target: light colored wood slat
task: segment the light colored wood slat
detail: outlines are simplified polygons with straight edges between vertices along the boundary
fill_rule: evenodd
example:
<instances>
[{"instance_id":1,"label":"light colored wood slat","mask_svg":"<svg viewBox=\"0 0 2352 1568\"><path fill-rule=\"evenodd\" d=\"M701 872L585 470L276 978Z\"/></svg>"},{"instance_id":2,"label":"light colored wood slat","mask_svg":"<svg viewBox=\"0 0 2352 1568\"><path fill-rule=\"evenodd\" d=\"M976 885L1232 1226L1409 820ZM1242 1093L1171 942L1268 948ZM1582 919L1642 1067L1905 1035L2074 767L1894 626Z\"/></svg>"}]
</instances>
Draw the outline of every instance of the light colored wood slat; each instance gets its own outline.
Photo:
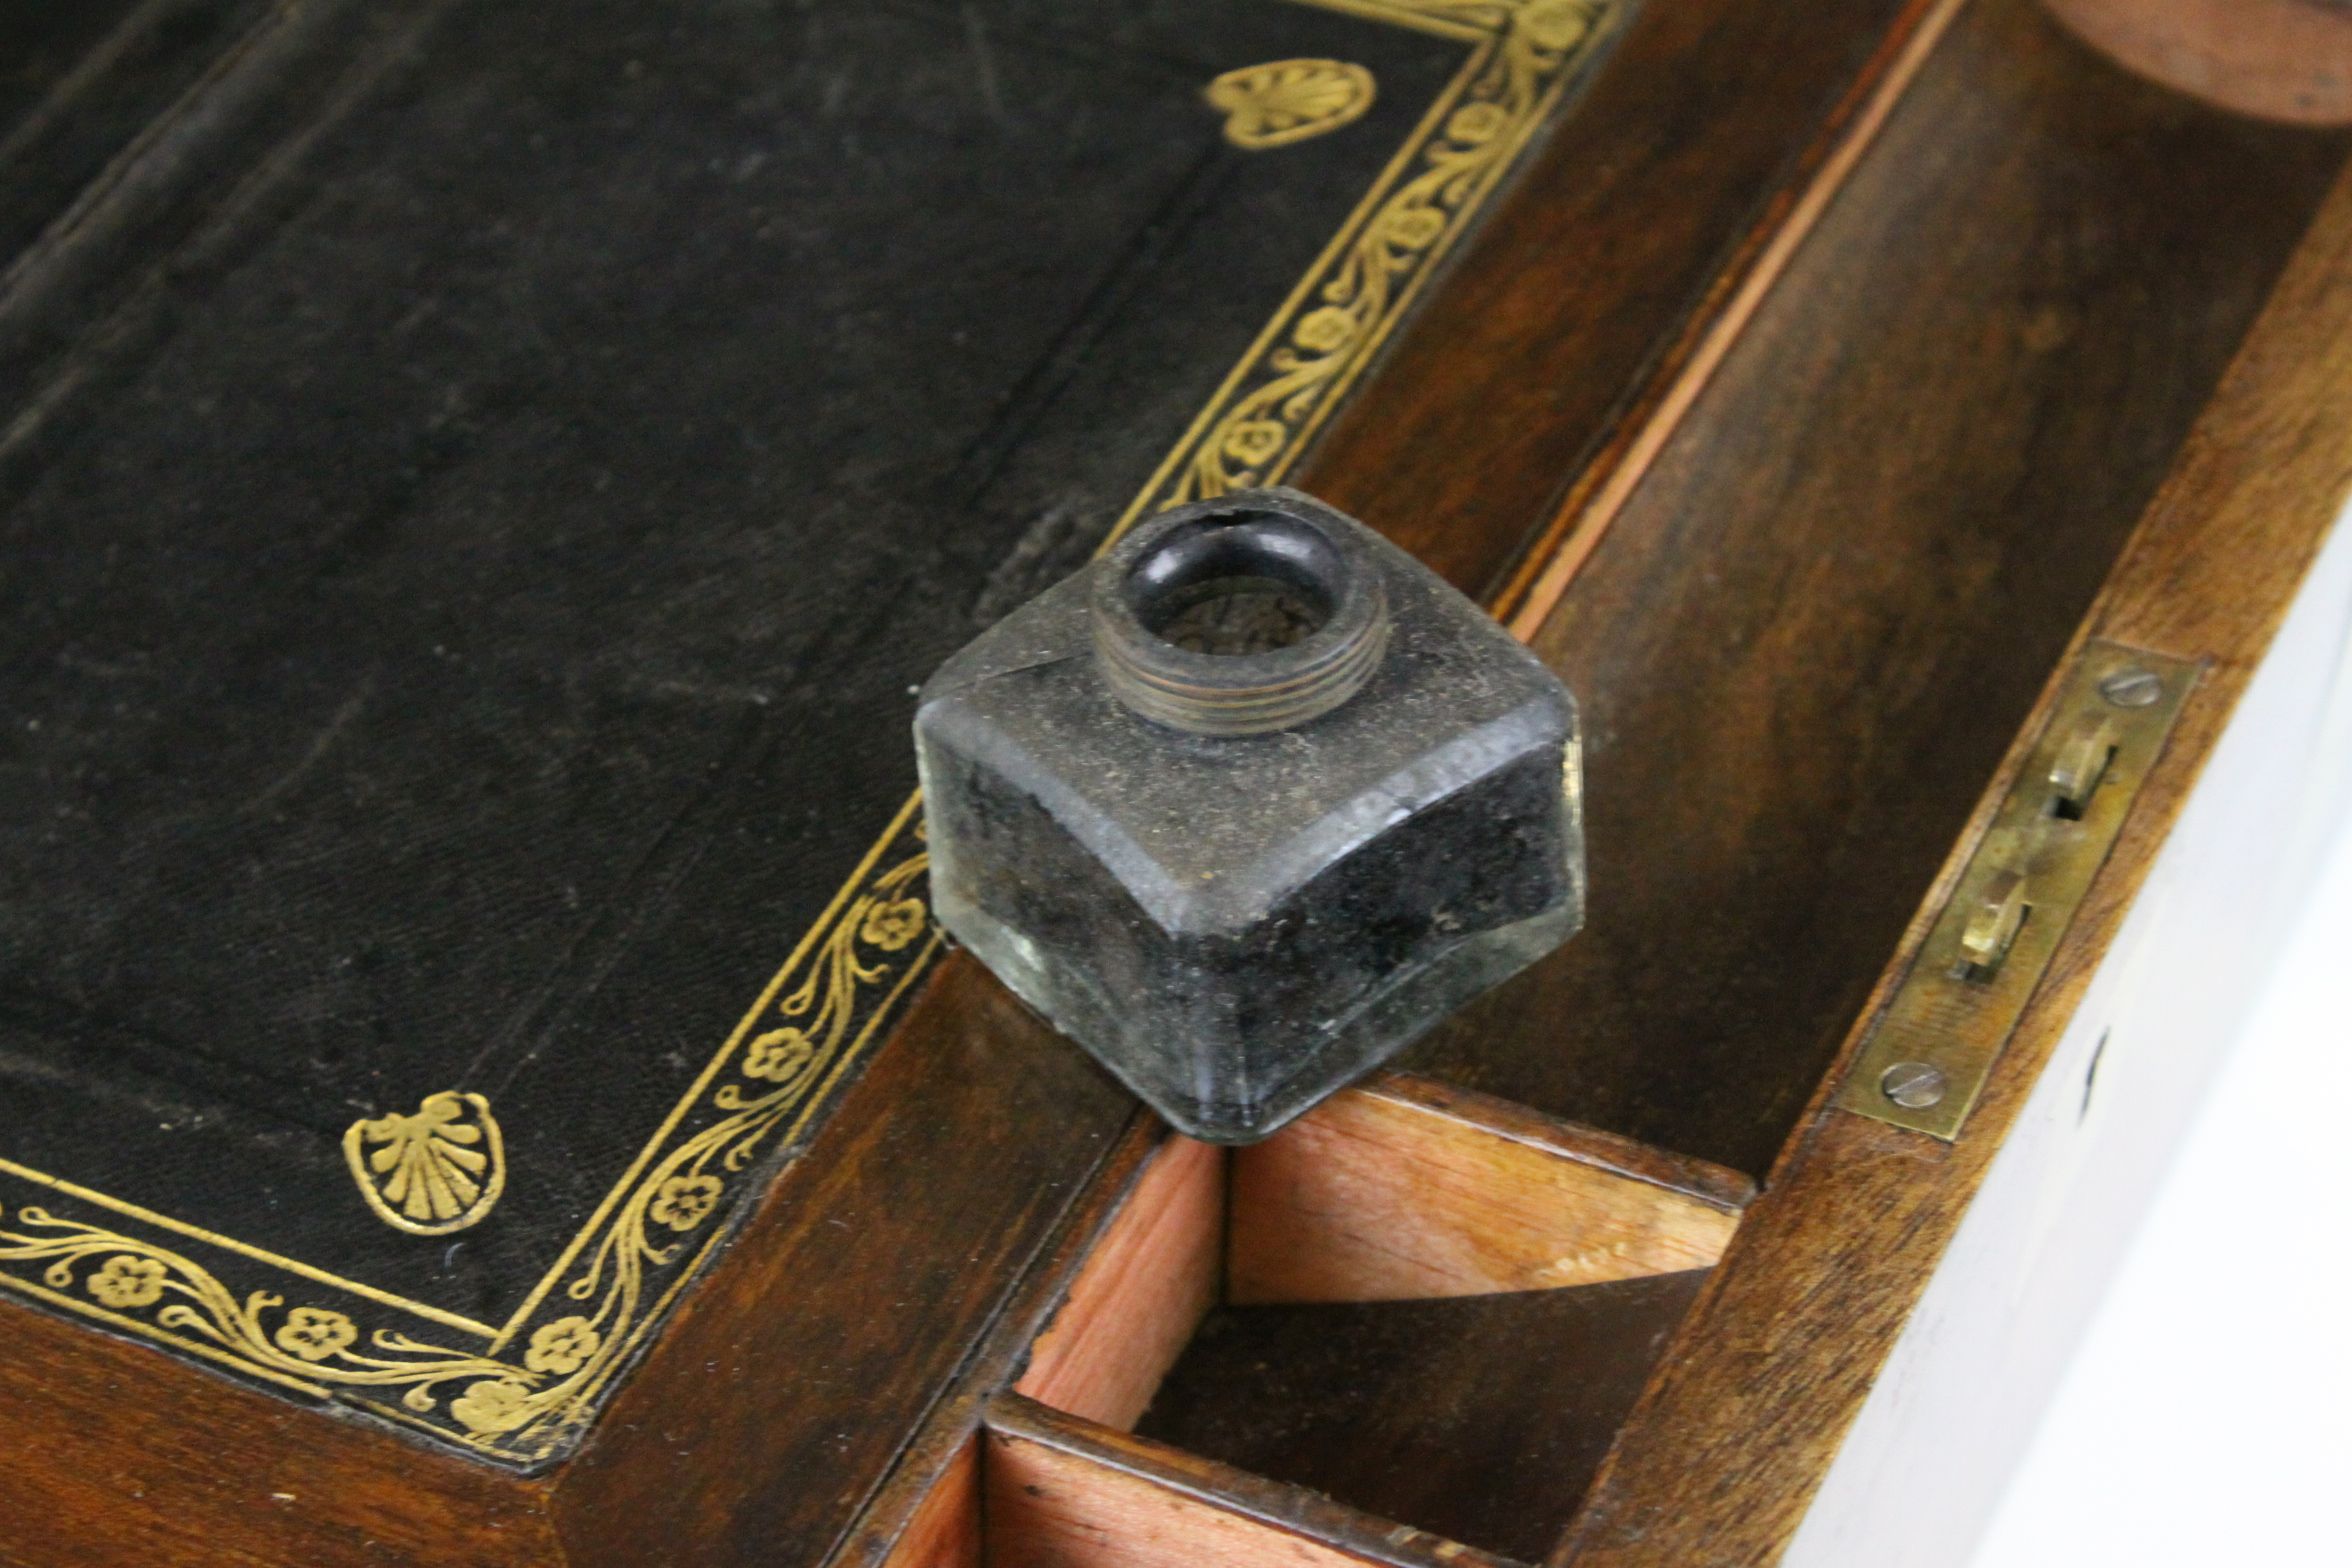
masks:
<instances>
[{"instance_id":1,"label":"light colored wood slat","mask_svg":"<svg viewBox=\"0 0 2352 1568\"><path fill-rule=\"evenodd\" d=\"M1016 1391L1052 1407L1118 1428L1132 1426L1216 1299L1225 1201L1225 1151L1172 1135L1141 1175L1075 1280L1065 1303L1038 1341Z\"/></svg>"},{"instance_id":2,"label":"light colored wood slat","mask_svg":"<svg viewBox=\"0 0 2352 1568\"><path fill-rule=\"evenodd\" d=\"M2081 37L2130 70L2205 101L2239 113L2318 126L2352 124L2352 20L2338 0L2047 0L2049 9Z\"/></svg>"},{"instance_id":3,"label":"light colored wood slat","mask_svg":"<svg viewBox=\"0 0 2352 1568\"><path fill-rule=\"evenodd\" d=\"M1353 1568L1365 1559L1271 1527L1068 1452L1005 1434L991 1434L989 1518L997 1525L989 1540L988 1568L1197 1568L1205 1563L1234 1568Z\"/></svg>"},{"instance_id":4,"label":"light colored wood slat","mask_svg":"<svg viewBox=\"0 0 2352 1568\"><path fill-rule=\"evenodd\" d=\"M883 1562L883 1568L980 1568L983 1561L979 1439L976 1435L965 1442L920 1502Z\"/></svg>"},{"instance_id":5,"label":"light colored wood slat","mask_svg":"<svg viewBox=\"0 0 2352 1568\"><path fill-rule=\"evenodd\" d=\"M1422 1568L1512 1568L1504 1560L1414 1529L1378 1520L1308 1491L1259 1477L1010 1396L991 1402L983 1463L987 1568Z\"/></svg>"},{"instance_id":6,"label":"light colored wood slat","mask_svg":"<svg viewBox=\"0 0 2352 1568\"><path fill-rule=\"evenodd\" d=\"M1712 1266L1728 1243L1750 1189L1744 1178L1478 1096L1394 1075L1335 1097L1263 1144L1235 1151L1227 1266L1229 1300L1241 1304L1419 1299L1572 1286Z\"/></svg>"}]
</instances>

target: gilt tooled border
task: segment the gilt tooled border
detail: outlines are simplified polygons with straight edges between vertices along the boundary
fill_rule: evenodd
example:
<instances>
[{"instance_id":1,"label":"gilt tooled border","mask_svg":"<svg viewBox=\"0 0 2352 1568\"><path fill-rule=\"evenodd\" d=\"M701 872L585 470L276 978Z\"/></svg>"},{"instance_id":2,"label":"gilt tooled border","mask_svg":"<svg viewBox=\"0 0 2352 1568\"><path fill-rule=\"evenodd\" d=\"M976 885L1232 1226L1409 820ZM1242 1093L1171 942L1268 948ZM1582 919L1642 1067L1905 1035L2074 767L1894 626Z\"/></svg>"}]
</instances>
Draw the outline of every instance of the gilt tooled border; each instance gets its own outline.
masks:
<instances>
[{"instance_id":1,"label":"gilt tooled border","mask_svg":"<svg viewBox=\"0 0 2352 1568\"><path fill-rule=\"evenodd\" d=\"M0 1161L0 1183L33 1186L39 1200L0 1205L0 1284L122 1331L297 1391L354 1405L507 1463L536 1464L557 1456L586 1426L600 1397L719 1238L753 1181L758 1156L790 1145L879 1033L879 1025L940 948L925 905L919 802L910 798L577 1236L508 1321L496 1327L389 1296ZM1625 0L1304 0L1300 2L1471 42L1465 64L1109 533L1113 540L1145 512L1280 480L1345 395L1621 11ZM119 1229L51 1212L60 1199L111 1210ZM262 1279L268 1288L232 1289L222 1275Z\"/></svg>"}]
</instances>

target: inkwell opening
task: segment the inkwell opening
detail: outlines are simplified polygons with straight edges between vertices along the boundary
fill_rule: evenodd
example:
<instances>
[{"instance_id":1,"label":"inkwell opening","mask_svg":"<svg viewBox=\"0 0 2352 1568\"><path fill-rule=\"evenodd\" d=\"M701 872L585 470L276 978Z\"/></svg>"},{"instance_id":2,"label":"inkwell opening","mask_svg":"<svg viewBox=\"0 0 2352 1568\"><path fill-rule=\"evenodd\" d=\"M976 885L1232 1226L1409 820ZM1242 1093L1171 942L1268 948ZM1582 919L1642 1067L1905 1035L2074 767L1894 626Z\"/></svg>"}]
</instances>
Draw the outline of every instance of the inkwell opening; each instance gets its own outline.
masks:
<instances>
[{"instance_id":1,"label":"inkwell opening","mask_svg":"<svg viewBox=\"0 0 2352 1568\"><path fill-rule=\"evenodd\" d=\"M1362 541L1255 499L1228 512L1183 511L1152 520L1129 534L1096 569L1092 605L1097 660L1113 692L1130 709L1154 722L1202 736L1251 736L1296 728L1341 705L1368 681L1386 650L1390 619L1378 568Z\"/></svg>"}]
</instances>

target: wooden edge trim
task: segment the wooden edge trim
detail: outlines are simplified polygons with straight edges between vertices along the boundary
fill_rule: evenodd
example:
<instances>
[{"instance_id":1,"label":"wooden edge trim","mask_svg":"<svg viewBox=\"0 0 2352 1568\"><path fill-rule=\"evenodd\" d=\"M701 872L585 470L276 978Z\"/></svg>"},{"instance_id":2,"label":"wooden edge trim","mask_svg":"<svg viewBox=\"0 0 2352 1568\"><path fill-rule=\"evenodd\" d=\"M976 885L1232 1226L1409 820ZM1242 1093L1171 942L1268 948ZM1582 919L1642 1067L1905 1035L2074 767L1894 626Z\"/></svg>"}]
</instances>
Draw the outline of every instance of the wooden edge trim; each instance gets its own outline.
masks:
<instances>
[{"instance_id":1,"label":"wooden edge trim","mask_svg":"<svg viewBox=\"0 0 2352 1568\"><path fill-rule=\"evenodd\" d=\"M975 1442L986 1400L1027 1370L1032 1346L1061 1309L1076 1278L1171 1134L1156 1117L1140 1108L1098 1166L1083 1179L1077 1196L1013 1297L857 1515L851 1529L823 1562L830 1568L875 1568L888 1563L919 1522L937 1487Z\"/></svg>"},{"instance_id":2,"label":"wooden edge trim","mask_svg":"<svg viewBox=\"0 0 2352 1568\"><path fill-rule=\"evenodd\" d=\"M1518 1103L1414 1073L1390 1072L1377 1075L1352 1092L1396 1102L1475 1126L1495 1136L1625 1177L1671 1190L1728 1213L1737 1213L1756 1197L1757 1184L1748 1174L1608 1131L1543 1114Z\"/></svg>"},{"instance_id":3,"label":"wooden edge trim","mask_svg":"<svg viewBox=\"0 0 2352 1568\"><path fill-rule=\"evenodd\" d=\"M1680 1326L1551 1562L1557 1568L1663 1568L1704 1561L1770 1564L1782 1554L2181 811L2352 487L2352 172L2339 177L2080 628L2059 670L2094 636L2204 662L2206 672L1992 1076L1968 1127L1952 1145L1826 1105L2018 769L2026 745L2013 747L1895 953L1725 1258ZM2056 677L2020 734L2032 736L2047 714Z\"/></svg>"},{"instance_id":4,"label":"wooden edge trim","mask_svg":"<svg viewBox=\"0 0 2352 1568\"><path fill-rule=\"evenodd\" d=\"M1894 27L1803 156L1812 173L1781 193L1762 214L1599 453L1574 481L1490 605L1493 612L1522 643L1532 640L1665 446L1829 204L1847 180L1959 10L1963 0L1919 0Z\"/></svg>"},{"instance_id":5,"label":"wooden edge trim","mask_svg":"<svg viewBox=\"0 0 2352 1568\"><path fill-rule=\"evenodd\" d=\"M994 1568L1022 1568L1049 1563L1061 1568L1191 1568L1207 1562L1246 1568L1512 1568L1508 1560L1354 1510L1329 1498L1051 1409L1014 1393L988 1402L981 1469L986 1562Z\"/></svg>"},{"instance_id":6,"label":"wooden edge trim","mask_svg":"<svg viewBox=\"0 0 2352 1568\"><path fill-rule=\"evenodd\" d=\"M1016 1392L1046 1405L1114 1427L1132 1427L1220 1294L1225 1208L1226 1150L1173 1135L1159 1145L1092 1246L1057 1311L1031 1349L1028 1368L1014 1386Z\"/></svg>"},{"instance_id":7,"label":"wooden edge trim","mask_svg":"<svg viewBox=\"0 0 2352 1568\"><path fill-rule=\"evenodd\" d=\"M0 1305L0 1552L29 1564L348 1564L373 1556L385 1562L464 1563L469 1568L559 1568L567 1562L547 1481L481 1465L335 1411L289 1403L278 1394L175 1357L6 1293ZM137 1425L135 1444L113 1441L126 1417Z\"/></svg>"},{"instance_id":8,"label":"wooden edge trim","mask_svg":"<svg viewBox=\"0 0 2352 1568\"><path fill-rule=\"evenodd\" d=\"M1394 1076L1335 1096L1272 1138L1234 1153L1226 1268L1229 1298L1237 1304L1402 1300L1559 1288L1712 1267L1731 1238L1748 1185L1730 1173L1438 1084Z\"/></svg>"}]
</instances>

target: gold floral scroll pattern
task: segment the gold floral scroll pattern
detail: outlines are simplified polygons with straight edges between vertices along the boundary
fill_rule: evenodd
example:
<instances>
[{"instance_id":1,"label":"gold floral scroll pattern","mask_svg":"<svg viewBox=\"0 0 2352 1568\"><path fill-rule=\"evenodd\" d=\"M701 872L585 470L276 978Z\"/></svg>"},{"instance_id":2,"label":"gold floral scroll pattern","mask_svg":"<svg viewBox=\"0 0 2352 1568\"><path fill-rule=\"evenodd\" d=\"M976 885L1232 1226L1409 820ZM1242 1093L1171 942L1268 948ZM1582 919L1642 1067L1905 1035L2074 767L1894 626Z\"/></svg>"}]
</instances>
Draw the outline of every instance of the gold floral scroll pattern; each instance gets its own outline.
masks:
<instances>
[{"instance_id":1,"label":"gold floral scroll pattern","mask_svg":"<svg viewBox=\"0 0 2352 1568\"><path fill-rule=\"evenodd\" d=\"M432 1412L446 1385L504 1370L496 1360L427 1343L381 1328L365 1337L349 1313L307 1303L287 1308L283 1297L264 1290L238 1296L193 1259L151 1241L53 1215L40 1206L22 1205L10 1216L0 1214L0 1264L40 1264L39 1281L69 1305L152 1329L229 1361L323 1393L327 1387L402 1389L401 1405L418 1416Z\"/></svg>"},{"instance_id":2,"label":"gold floral scroll pattern","mask_svg":"<svg viewBox=\"0 0 2352 1568\"><path fill-rule=\"evenodd\" d=\"M1611 14L1614 0L1369 0L1358 8L1372 15L1462 26L1487 35L1467 73L1440 104L1416 154L1397 166L1298 297L1301 305L1278 318L1202 421L1153 505L1161 509L1274 482L1288 468L1331 407L1369 361L1414 292L1509 166Z\"/></svg>"},{"instance_id":3,"label":"gold floral scroll pattern","mask_svg":"<svg viewBox=\"0 0 2352 1568\"><path fill-rule=\"evenodd\" d=\"M745 1173L850 1055L937 946L920 888L929 855L919 848L877 871L842 905L739 1033L720 1064L729 1069L708 1100L718 1117L661 1148L550 1300L558 1314L530 1329L520 1371L505 1369L468 1387L450 1411L475 1445L509 1453L544 1454L560 1444L658 1307L654 1291L699 1255ZM920 823L908 835L920 843Z\"/></svg>"}]
</instances>

